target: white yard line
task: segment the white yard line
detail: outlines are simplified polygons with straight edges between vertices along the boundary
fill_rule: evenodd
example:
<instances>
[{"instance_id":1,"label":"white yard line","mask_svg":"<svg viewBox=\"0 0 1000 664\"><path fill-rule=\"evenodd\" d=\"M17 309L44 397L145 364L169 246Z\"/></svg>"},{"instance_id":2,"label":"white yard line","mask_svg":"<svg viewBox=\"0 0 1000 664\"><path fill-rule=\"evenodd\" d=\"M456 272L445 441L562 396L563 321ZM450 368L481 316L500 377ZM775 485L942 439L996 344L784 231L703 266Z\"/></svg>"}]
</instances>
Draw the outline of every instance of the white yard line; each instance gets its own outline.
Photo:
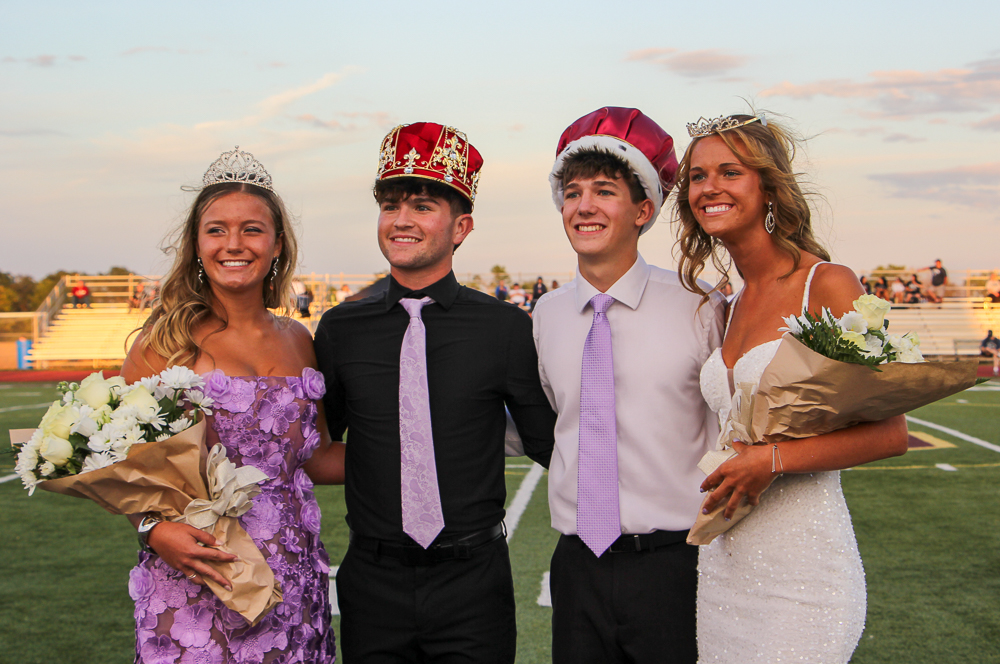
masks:
<instances>
[{"instance_id":1,"label":"white yard line","mask_svg":"<svg viewBox=\"0 0 1000 664\"><path fill-rule=\"evenodd\" d=\"M952 436L994 451L1000 453L1000 446L988 442L956 430L908 415L906 415L907 420L919 425L938 430Z\"/></svg>"},{"instance_id":2,"label":"white yard line","mask_svg":"<svg viewBox=\"0 0 1000 664\"><path fill-rule=\"evenodd\" d=\"M545 607L552 607L550 588L550 572L543 572L541 583L540 593L537 599L537 605Z\"/></svg>"},{"instance_id":3,"label":"white yard line","mask_svg":"<svg viewBox=\"0 0 1000 664\"><path fill-rule=\"evenodd\" d=\"M12 412L17 411L34 409L51 406L52 402L45 402L45 403L25 405L15 406L0 408L0 413Z\"/></svg>"},{"instance_id":4,"label":"white yard line","mask_svg":"<svg viewBox=\"0 0 1000 664\"><path fill-rule=\"evenodd\" d=\"M0 477L0 484L5 483L14 479L18 478L18 474L12 474L6 476Z\"/></svg>"},{"instance_id":5,"label":"white yard line","mask_svg":"<svg viewBox=\"0 0 1000 664\"><path fill-rule=\"evenodd\" d=\"M544 473L544 468L538 464L534 464L525 476L506 513L505 523L507 530L506 538L509 543L518 525L519 521L530 501L533 493Z\"/></svg>"}]
</instances>

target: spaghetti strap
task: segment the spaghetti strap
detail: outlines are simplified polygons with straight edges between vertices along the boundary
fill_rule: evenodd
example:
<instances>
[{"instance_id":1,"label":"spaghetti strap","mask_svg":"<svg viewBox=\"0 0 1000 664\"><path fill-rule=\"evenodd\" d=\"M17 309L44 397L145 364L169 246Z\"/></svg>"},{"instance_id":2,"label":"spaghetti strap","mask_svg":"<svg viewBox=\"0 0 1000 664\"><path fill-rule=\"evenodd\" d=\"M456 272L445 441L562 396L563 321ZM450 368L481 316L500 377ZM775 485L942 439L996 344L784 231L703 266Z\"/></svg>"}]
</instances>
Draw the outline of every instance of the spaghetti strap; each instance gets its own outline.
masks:
<instances>
[{"instance_id":1,"label":"spaghetti strap","mask_svg":"<svg viewBox=\"0 0 1000 664\"><path fill-rule=\"evenodd\" d=\"M808 310L810 292L812 279L818 266L822 264L829 264L829 261L820 261L813 265L808 274L804 288L802 304L802 314L805 314Z\"/></svg>"},{"instance_id":2,"label":"spaghetti strap","mask_svg":"<svg viewBox=\"0 0 1000 664\"><path fill-rule=\"evenodd\" d=\"M728 332L728 331L733 315L737 301L742 292L742 289L732 300L729 304L729 309L726 322L726 326L724 332L723 339Z\"/></svg>"}]
</instances>

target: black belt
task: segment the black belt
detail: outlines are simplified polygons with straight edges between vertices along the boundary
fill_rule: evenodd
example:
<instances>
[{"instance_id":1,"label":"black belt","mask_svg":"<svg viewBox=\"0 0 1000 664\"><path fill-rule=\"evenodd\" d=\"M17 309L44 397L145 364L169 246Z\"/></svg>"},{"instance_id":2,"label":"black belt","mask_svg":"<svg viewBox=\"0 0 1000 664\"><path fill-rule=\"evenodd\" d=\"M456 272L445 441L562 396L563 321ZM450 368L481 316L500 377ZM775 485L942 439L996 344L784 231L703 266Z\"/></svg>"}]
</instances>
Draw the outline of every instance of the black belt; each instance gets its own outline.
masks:
<instances>
[{"instance_id":1,"label":"black belt","mask_svg":"<svg viewBox=\"0 0 1000 664\"><path fill-rule=\"evenodd\" d=\"M624 553L629 552L652 551L658 548L685 542L689 531L668 531L658 530L651 533L641 534L622 534L606 551L612 553ZM571 537L579 538L575 534Z\"/></svg>"},{"instance_id":2,"label":"black belt","mask_svg":"<svg viewBox=\"0 0 1000 664\"><path fill-rule=\"evenodd\" d=\"M502 522L493 527L465 535L438 538L431 546L425 549L414 543L401 543L362 536L352 531L348 532L350 545L378 556L387 556L393 558L408 566L424 566L450 560L471 558L473 551L504 536L505 530Z\"/></svg>"}]
</instances>

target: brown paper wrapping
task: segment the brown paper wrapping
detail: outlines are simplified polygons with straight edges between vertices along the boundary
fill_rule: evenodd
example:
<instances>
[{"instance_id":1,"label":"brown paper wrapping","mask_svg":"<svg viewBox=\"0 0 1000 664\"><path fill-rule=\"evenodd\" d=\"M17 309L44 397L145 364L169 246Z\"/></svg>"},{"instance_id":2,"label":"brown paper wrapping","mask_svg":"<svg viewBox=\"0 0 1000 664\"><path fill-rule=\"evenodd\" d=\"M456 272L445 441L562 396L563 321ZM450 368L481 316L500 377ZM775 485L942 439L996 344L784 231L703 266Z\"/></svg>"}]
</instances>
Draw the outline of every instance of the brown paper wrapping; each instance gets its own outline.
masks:
<instances>
[{"instance_id":1,"label":"brown paper wrapping","mask_svg":"<svg viewBox=\"0 0 1000 664\"><path fill-rule=\"evenodd\" d=\"M67 477L42 482L37 486L47 491L92 500L112 514L134 514L156 512L171 520L179 520L189 502L210 497L204 476L207 455L206 440L207 422L203 419L199 423L163 441L134 444L126 459L107 467ZM230 563L204 561L232 583L232 592L205 577L205 582L227 607L239 613L252 625L257 624L282 598L281 590L261 552L236 518L223 516L217 521L211 533L221 543L220 550L239 556L240 560ZM10 430L12 442L21 442L25 431L29 439L33 430Z\"/></svg>"},{"instance_id":2,"label":"brown paper wrapping","mask_svg":"<svg viewBox=\"0 0 1000 664\"><path fill-rule=\"evenodd\" d=\"M879 365L880 372L868 366L832 360L810 349L787 332L773 358L764 371L754 397L731 413L736 429L748 431L749 439L740 441L749 444L768 444L818 435L865 422L879 421L908 412L976 385L978 359L949 362L927 362L910 364L895 362ZM743 503L728 523L723 517L724 503L707 515L699 513L686 541L690 544L707 544L737 523L752 511L752 507ZM725 427L719 441L722 447L725 435Z\"/></svg>"}]
</instances>

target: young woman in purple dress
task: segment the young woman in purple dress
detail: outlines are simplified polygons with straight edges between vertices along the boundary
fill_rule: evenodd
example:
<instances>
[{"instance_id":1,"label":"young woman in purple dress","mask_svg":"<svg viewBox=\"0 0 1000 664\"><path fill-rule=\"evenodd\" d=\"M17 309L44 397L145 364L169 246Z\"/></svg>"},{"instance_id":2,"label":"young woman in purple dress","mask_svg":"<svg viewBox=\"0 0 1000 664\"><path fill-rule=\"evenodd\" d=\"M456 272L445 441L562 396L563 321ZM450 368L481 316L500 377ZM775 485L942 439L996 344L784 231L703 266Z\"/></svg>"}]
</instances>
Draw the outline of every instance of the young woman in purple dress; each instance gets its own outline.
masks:
<instances>
[{"instance_id":1,"label":"young woman in purple dress","mask_svg":"<svg viewBox=\"0 0 1000 664\"><path fill-rule=\"evenodd\" d=\"M263 553L281 588L284 600L253 628L238 614L225 607L204 584L205 577L227 584L207 561L232 561L235 557L213 548L213 536L187 525L157 520L157 515L132 515L146 546L130 575L129 592L135 603L137 663L184 664L331 662L335 656L329 599L329 559L319 539L320 515L312 490L313 483L343 483L343 444L330 442L320 401L325 391L322 375L316 370L311 335L299 322L270 313L274 308L292 312L289 288L297 261L297 244L283 204L271 187L271 178L253 156L237 149L223 154L205 173L204 184L174 242L174 263L162 286L161 297L131 349L121 372L128 383L181 364L206 377L206 394L215 401L209 421L209 446L221 441L234 464L255 466L269 475L251 509L239 520Z\"/></svg>"}]
</instances>

